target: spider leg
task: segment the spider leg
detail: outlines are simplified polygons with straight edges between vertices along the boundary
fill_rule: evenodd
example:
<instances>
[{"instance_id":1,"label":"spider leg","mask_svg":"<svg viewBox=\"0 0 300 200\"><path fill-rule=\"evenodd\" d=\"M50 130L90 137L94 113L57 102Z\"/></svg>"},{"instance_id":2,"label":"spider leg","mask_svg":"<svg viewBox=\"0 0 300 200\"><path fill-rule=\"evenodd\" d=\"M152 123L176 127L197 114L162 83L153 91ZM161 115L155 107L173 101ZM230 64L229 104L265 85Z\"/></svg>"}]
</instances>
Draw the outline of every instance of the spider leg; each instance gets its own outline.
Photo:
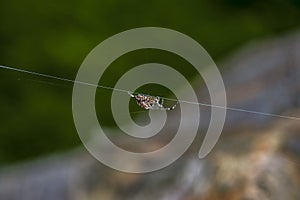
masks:
<instances>
[{"instance_id":1,"label":"spider leg","mask_svg":"<svg viewBox=\"0 0 300 200\"><path fill-rule=\"evenodd\" d=\"M131 97L135 97L135 95L134 95L128 91L128 93Z\"/></svg>"},{"instance_id":2,"label":"spider leg","mask_svg":"<svg viewBox=\"0 0 300 200\"><path fill-rule=\"evenodd\" d=\"M160 108L159 109L159 110L168 111L173 110L173 108L169 108L168 106L168 108L162 107Z\"/></svg>"},{"instance_id":3,"label":"spider leg","mask_svg":"<svg viewBox=\"0 0 300 200\"><path fill-rule=\"evenodd\" d=\"M174 110L176 107L178 103L179 105L179 101L177 101L176 104L173 105L170 109L170 110Z\"/></svg>"},{"instance_id":4,"label":"spider leg","mask_svg":"<svg viewBox=\"0 0 300 200\"><path fill-rule=\"evenodd\" d=\"M166 107L168 108L162 107L161 106L160 110L164 110L169 111L170 110L174 110L179 102L177 101L178 102L171 107Z\"/></svg>"},{"instance_id":5,"label":"spider leg","mask_svg":"<svg viewBox=\"0 0 300 200\"><path fill-rule=\"evenodd\" d=\"M164 98L162 97L161 96L159 100L161 101L161 102L162 107L164 103Z\"/></svg>"},{"instance_id":6,"label":"spider leg","mask_svg":"<svg viewBox=\"0 0 300 200\"><path fill-rule=\"evenodd\" d=\"M157 96L156 103L156 105L158 108L159 109L163 108L163 103L161 103L162 101L162 97Z\"/></svg>"}]
</instances>

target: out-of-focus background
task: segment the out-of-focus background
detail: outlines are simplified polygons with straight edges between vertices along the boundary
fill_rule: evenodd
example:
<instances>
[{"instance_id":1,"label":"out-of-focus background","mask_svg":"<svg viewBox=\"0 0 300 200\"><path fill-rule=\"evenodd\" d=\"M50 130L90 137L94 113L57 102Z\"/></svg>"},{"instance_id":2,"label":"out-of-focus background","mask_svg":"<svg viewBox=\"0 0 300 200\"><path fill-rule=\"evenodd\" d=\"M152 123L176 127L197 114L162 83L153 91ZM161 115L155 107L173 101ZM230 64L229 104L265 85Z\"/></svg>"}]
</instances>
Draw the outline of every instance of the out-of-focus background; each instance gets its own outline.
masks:
<instances>
[{"instance_id":1,"label":"out-of-focus background","mask_svg":"<svg viewBox=\"0 0 300 200\"><path fill-rule=\"evenodd\" d=\"M197 150L201 143L201 130L207 129L204 116L198 140L182 158L171 166L158 172L144 175L130 175L114 171L95 161L83 148L73 123L71 102L72 84L0 69L0 199L200 199L299 199L300 195L297 189L300 184L300 127L299 120L291 120L238 113L229 111L223 134L216 148L208 158L202 161L196 159ZM275 0L259 1L255 0L171 1L90 1L0 1L1 16L0 21L0 64L73 79L81 63L87 54L99 43L112 35L128 29L147 26L155 26L173 29L189 35L200 43L209 53L216 62L223 76L228 95L229 105L240 108L299 117L300 73L300 0ZM113 86L120 76L130 68L142 63L157 62L172 66L197 85L200 97L207 98L200 76L182 59L172 54L157 50L141 50L126 54L114 62L100 83L104 85ZM115 125L108 107L111 91L97 91L96 105L103 126L113 129ZM168 96L172 94L164 88L156 86L149 86L140 89ZM131 107L133 111L140 111L133 101ZM209 115L209 109L204 109L202 113ZM161 143L160 138L153 143ZM135 118L144 117L135 114ZM119 137L118 133L110 133Z\"/></svg>"}]
</instances>

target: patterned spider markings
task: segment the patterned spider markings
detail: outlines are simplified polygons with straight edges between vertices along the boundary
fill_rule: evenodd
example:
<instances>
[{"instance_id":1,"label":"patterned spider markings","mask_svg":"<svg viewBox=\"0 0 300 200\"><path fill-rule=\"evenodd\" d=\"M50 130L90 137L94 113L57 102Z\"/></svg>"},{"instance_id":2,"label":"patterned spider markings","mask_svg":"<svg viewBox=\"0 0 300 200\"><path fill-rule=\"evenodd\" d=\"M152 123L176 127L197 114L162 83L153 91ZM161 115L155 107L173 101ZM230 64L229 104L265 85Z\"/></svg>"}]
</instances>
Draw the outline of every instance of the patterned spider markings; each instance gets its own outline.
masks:
<instances>
[{"instance_id":1,"label":"patterned spider markings","mask_svg":"<svg viewBox=\"0 0 300 200\"><path fill-rule=\"evenodd\" d=\"M178 100L176 104L171 107L164 107L163 105L164 99L163 97L147 95L143 94L133 94L129 92L128 93L129 95L136 100L137 104L142 108L148 110L167 110L165 111L173 110L175 109L178 103Z\"/></svg>"}]
</instances>

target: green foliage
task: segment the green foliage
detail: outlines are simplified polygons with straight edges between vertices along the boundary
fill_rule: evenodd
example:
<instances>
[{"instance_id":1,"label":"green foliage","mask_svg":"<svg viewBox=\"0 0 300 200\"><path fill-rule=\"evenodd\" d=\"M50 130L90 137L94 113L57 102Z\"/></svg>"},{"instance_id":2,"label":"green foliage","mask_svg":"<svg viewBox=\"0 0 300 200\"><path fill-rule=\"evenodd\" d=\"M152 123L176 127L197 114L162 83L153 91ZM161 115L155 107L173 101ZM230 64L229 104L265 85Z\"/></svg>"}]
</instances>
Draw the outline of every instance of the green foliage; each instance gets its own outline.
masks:
<instances>
[{"instance_id":1,"label":"green foliage","mask_svg":"<svg viewBox=\"0 0 300 200\"><path fill-rule=\"evenodd\" d=\"M300 10L299 1L294 0L284 1L277 0L273 1L209 0L198 1L194 0L186 2L180 1L161 1L157 0L141 2L136 0L126 1L107 0L99 1L82 1L76 0L69 3L65 1L52 0L36 1L32 0L26 1L11 0L0 2L1 17L0 22L1 64L74 79L78 68L89 51L99 43L108 37L119 32L132 28L147 26L156 26L174 29L191 36L204 46L214 59L219 59L227 55L230 51L255 38L273 35L299 27ZM8 163L26 159L70 148L80 144L72 119L71 100L72 88L71 84L7 71L0 69L0 106L1 110L0 147L0 163ZM118 59L109 69L101 83L113 86L116 80L131 67L140 64L155 61L173 66L190 78L194 76L193 70L186 70L188 65L185 61L165 52L153 51L138 51ZM110 93L106 91L99 91L96 98L99 115L103 116L103 123L109 126L114 126L107 104ZM168 92L160 87L158 93ZM103 99L99 104L101 95Z\"/></svg>"}]
</instances>

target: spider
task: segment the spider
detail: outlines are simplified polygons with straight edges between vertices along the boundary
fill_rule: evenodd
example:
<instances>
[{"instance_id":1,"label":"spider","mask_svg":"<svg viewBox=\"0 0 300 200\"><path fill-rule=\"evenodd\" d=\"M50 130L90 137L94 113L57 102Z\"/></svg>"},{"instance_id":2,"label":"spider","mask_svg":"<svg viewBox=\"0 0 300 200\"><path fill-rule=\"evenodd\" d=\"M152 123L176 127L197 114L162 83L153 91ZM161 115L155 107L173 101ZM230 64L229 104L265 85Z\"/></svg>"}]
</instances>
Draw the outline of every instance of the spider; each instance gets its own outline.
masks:
<instances>
[{"instance_id":1,"label":"spider","mask_svg":"<svg viewBox=\"0 0 300 200\"><path fill-rule=\"evenodd\" d=\"M166 109L163 105L164 99L165 98L157 96L153 96L142 94L133 94L129 92L128 93L129 95L135 99L138 105L142 108L143 108L147 110L151 109L152 110L167 110L165 111L173 110L175 109L178 103L178 100L176 104L171 107L166 107Z\"/></svg>"}]
</instances>

